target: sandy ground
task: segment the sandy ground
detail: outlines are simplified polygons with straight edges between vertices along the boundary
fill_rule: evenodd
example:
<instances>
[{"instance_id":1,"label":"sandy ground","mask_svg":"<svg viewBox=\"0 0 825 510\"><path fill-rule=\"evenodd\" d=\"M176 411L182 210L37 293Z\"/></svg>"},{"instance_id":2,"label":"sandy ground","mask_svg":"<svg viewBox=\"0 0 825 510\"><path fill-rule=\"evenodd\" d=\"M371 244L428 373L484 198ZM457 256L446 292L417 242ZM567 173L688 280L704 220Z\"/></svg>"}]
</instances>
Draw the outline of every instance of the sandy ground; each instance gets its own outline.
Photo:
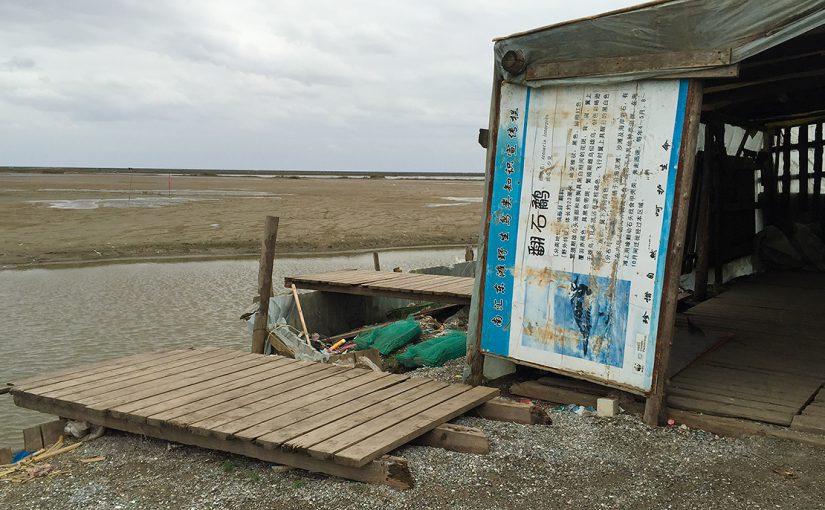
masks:
<instances>
[{"instance_id":1,"label":"sandy ground","mask_svg":"<svg viewBox=\"0 0 825 510\"><path fill-rule=\"evenodd\" d=\"M124 174L0 174L0 267L53 262L202 255L221 256L255 255L259 252L265 214L281 216L277 247L280 253L327 252L363 249L474 243L478 233L483 182L479 181L435 180L276 178L172 175L171 182L168 175Z\"/></svg>"},{"instance_id":2,"label":"sandy ground","mask_svg":"<svg viewBox=\"0 0 825 510\"><path fill-rule=\"evenodd\" d=\"M767 438L733 439L679 427L649 429L636 417L624 414L609 420L551 408L552 425L523 425L463 417L456 422L484 430L492 442L489 455L462 454L427 447L405 446L394 453L408 458L417 486L405 492L296 470L276 472L266 463L232 455L114 432L51 461L68 474L21 484L0 484L0 500L7 509L207 509L211 508L244 509L364 508L405 509L443 508L470 509L558 508L639 509L710 509L825 508L825 473L821 448ZM426 376L452 381L462 368L459 361L440 369L427 369ZM78 459L102 455L102 462L83 464Z\"/></svg>"}]
</instances>

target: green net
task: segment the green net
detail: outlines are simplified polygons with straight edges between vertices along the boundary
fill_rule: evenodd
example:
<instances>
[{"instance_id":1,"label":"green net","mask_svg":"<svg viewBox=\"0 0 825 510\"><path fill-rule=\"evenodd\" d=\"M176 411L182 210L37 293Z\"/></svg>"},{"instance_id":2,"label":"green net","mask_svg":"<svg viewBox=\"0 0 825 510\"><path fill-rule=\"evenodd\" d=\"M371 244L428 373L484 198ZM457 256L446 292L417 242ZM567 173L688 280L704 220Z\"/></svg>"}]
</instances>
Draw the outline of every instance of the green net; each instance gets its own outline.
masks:
<instances>
[{"instance_id":1,"label":"green net","mask_svg":"<svg viewBox=\"0 0 825 510\"><path fill-rule=\"evenodd\" d=\"M371 348L377 349L382 356L387 356L394 351L407 344L419 336L421 329L418 323L414 319L410 318L405 320L400 321L359 334L354 340L357 350L361 350Z\"/></svg>"},{"instance_id":2,"label":"green net","mask_svg":"<svg viewBox=\"0 0 825 510\"><path fill-rule=\"evenodd\" d=\"M449 330L445 334L411 346L401 353L396 356L397 361L403 365L410 368L425 366L438 366L442 365L447 361L466 355L466 333L455 330Z\"/></svg>"}]
</instances>

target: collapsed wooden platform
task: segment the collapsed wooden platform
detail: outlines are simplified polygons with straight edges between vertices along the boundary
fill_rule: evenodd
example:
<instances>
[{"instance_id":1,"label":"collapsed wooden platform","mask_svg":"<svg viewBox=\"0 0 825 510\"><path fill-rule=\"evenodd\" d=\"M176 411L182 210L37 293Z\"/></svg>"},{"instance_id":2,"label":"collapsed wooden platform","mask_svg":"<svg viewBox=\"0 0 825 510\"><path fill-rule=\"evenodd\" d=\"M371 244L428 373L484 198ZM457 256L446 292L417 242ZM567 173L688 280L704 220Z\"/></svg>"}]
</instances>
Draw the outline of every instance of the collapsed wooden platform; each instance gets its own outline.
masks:
<instances>
[{"instance_id":1,"label":"collapsed wooden platform","mask_svg":"<svg viewBox=\"0 0 825 510\"><path fill-rule=\"evenodd\" d=\"M444 383L398 375L214 348L176 350L136 355L50 374L44 374L17 382L10 391L17 405L50 414L171 441L244 455L272 462L362 481L387 484L401 488L411 487L412 481L405 459L384 455L498 395L498 389Z\"/></svg>"},{"instance_id":2,"label":"collapsed wooden platform","mask_svg":"<svg viewBox=\"0 0 825 510\"><path fill-rule=\"evenodd\" d=\"M471 300L474 278L423 274L419 273L402 273L353 269L309 275L291 276L285 278L285 286L289 287L293 284L299 288L339 293L391 297L421 301L443 302L459 304L469 304Z\"/></svg>"},{"instance_id":3,"label":"collapsed wooden platform","mask_svg":"<svg viewBox=\"0 0 825 510\"><path fill-rule=\"evenodd\" d=\"M690 328L706 335L726 333L730 339L706 353L672 378L668 393L668 407L714 415L742 418L812 431L818 427L825 432L825 413L819 413L816 405L808 406L825 382L825 303L820 299L821 289L825 287L825 275L805 272L784 272L757 275L734 283L729 290L690 309L686 314ZM799 418L801 412L807 417Z\"/></svg>"}]
</instances>

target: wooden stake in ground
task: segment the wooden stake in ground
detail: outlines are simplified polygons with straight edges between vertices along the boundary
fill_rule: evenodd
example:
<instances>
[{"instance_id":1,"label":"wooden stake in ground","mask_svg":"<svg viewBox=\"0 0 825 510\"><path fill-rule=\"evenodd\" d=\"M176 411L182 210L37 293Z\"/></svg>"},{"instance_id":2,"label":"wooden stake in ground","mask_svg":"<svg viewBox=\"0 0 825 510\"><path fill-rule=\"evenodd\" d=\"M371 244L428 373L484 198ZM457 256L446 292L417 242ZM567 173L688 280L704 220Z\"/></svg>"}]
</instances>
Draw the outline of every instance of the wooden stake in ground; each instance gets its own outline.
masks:
<instances>
[{"instance_id":1,"label":"wooden stake in ground","mask_svg":"<svg viewBox=\"0 0 825 510\"><path fill-rule=\"evenodd\" d=\"M310 339L302 310L300 301L295 284L291 284L291 288L294 299L298 313L301 325L302 325L303 333L308 344L310 344Z\"/></svg>"},{"instance_id":2,"label":"wooden stake in ground","mask_svg":"<svg viewBox=\"0 0 825 510\"><path fill-rule=\"evenodd\" d=\"M377 251L373 251L373 257L374 267L375 271L380 271L380 266L379 255Z\"/></svg>"},{"instance_id":3,"label":"wooden stake in ground","mask_svg":"<svg viewBox=\"0 0 825 510\"><path fill-rule=\"evenodd\" d=\"M259 302L259 309L256 315L253 333L252 353L263 354L265 342L268 333L267 328L269 301L272 294L272 278L275 248L279 221L279 217L266 216L265 231L262 246L259 268L259 286L258 290Z\"/></svg>"}]
</instances>

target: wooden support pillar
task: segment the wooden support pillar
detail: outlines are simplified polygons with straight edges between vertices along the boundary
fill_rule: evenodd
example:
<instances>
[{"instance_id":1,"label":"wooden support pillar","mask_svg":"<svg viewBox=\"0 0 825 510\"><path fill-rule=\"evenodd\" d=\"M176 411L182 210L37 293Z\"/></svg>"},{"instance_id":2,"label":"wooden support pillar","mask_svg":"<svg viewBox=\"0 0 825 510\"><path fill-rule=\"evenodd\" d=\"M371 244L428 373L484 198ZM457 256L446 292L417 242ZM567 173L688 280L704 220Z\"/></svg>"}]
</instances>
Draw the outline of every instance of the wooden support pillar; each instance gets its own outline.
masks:
<instances>
[{"instance_id":1,"label":"wooden support pillar","mask_svg":"<svg viewBox=\"0 0 825 510\"><path fill-rule=\"evenodd\" d=\"M710 127L707 123L704 128L704 146L702 160L702 170L699 189L698 215L696 234L696 253L697 257L695 270L694 287L694 298L699 301L705 300L707 296L707 287L710 262L710 190L712 178L713 145L712 140L713 135Z\"/></svg>"},{"instance_id":2,"label":"wooden support pillar","mask_svg":"<svg viewBox=\"0 0 825 510\"><path fill-rule=\"evenodd\" d=\"M779 222L780 226L784 226L787 219L791 217L790 212L791 164L791 128L789 127L784 129L783 134L782 166L783 172L781 177L782 183L782 187L781 204L779 214Z\"/></svg>"},{"instance_id":3,"label":"wooden support pillar","mask_svg":"<svg viewBox=\"0 0 825 510\"><path fill-rule=\"evenodd\" d=\"M379 255L377 251L373 251L373 259L374 267L375 271L380 271L380 264Z\"/></svg>"},{"instance_id":4,"label":"wooden support pillar","mask_svg":"<svg viewBox=\"0 0 825 510\"><path fill-rule=\"evenodd\" d=\"M675 330L675 318L677 305L688 213L688 205L690 197L690 187L693 177L702 100L703 82L693 79L689 83L685 116L679 159L675 192L662 293L651 390L647 398L644 414L644 422L654 427L663 421L666 409L664 405L667 387L667 374L669 366L672 341Z\"/></svg>"},{"instance_id":5,"label":"wooden support pillar","mask_svg":"<svg viewBox=\"0 0 825 510\"><path fill-rule=\"evenodd\" d=\"M259 302L259 308L256 314L253 333L252 353L263 354L266 339L268 332L267 328L269 301L272 294L272 278L275 248L278 229L279 217L267 216L265 223L265 230L262 242L261 256L259 266L258 292Z\"/></svg>"},{"instance_id":6,"label":"wooden support pillar","mask_svg":"<svg viewBox=\"0 0 825 510\"><path fill-rule=\"evenodd\" d=\"M809 183L809 152L808 137L809 125L798 126L798 153L799 175L799 190L798 194L799 206L800 211L809 211L808 191Z\"/></svg>"},{"instance_id":7,"label":"wooden support pillar","mask_svg":"<svg viewBox=\"0 0 825 510\"><path fill-rule=\"evenodd\" d=\"M722 190L722 180L727 154L727 150L724 143L725 137L725 128L723 122L715 122L710 125L714 134L715 146L712 162L712 183L711 188L712 196L712 230L713 240L712 251L714 255L714 292L718 294L721 290L723 282L724 252L723 246L724 244L723 219L724 212Z\"/></svg>"},{"instance_id":8,"label":"wooden support pillar","mask_svg":"<svg viewBox=\"0 0 825 510\"><path fill-rule=\"evenodd\" d=\"M818 123L815 128L815 132L814 136L815 144L813 166L813 208L815 216L818 219L822 217L821 189L822 185L823 163L823 123Z\"/></svg>"}]
</instances>

